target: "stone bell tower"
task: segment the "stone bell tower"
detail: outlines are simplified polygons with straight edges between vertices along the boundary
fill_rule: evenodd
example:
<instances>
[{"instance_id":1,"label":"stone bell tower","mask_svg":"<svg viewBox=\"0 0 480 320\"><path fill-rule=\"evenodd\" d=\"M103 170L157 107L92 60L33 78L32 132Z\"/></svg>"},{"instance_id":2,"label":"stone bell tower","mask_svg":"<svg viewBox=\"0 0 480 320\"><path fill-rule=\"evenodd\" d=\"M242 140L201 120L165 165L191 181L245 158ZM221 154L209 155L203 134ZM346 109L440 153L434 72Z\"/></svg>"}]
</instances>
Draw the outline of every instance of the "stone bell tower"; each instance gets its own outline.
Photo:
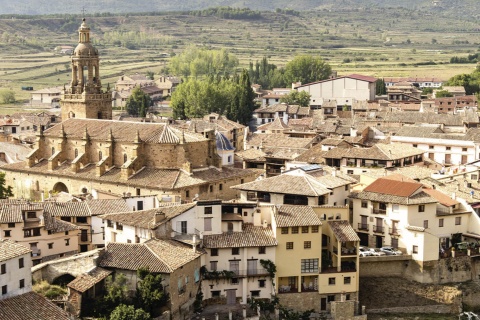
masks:
<instances>
[{"instance_id":1,"label":"stone bell tower","mask_svg":"<svg viewBox=\"0 0 480 320\"><path fill-rule=\"evenodd\" d=\"M61 100L61 111L62 121L72 118L91 119L112 119L112 95L108 86L106 91L102 91L99 70L99 59L98 50L90 43L90 29L86 24L85 18L79 29L79 42L72 55L71 60L71 66L72 74L70 87L64 88Z\"/></svg>"}]
</instances>

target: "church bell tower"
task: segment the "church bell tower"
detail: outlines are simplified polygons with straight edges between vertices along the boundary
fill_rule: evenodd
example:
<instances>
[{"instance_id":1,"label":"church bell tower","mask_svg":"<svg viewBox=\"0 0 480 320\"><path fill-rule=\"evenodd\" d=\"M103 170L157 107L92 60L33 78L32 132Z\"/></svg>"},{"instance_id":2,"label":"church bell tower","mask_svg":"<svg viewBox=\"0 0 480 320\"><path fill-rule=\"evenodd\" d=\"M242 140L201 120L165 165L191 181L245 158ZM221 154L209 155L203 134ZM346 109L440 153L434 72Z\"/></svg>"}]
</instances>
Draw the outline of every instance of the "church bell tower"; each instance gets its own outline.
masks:
<instances>
[{"instance_id":1,"label":"church bell tower","mask_svg":"<svg viewBox=\"0 0 480 320\"><path fill-rule=\"evenodd\" d=\"M102 91L99 70L99 59L98 50L90 43L90 29L87 25L84 19L78 31L79 35L79 42L72 55L71 60L71 70L72 74L70 86L64 89L61 100L61 111L62 121L72 118L91 119L112 119L112 95L109 89Z\"/></svg>"}]
</instances>

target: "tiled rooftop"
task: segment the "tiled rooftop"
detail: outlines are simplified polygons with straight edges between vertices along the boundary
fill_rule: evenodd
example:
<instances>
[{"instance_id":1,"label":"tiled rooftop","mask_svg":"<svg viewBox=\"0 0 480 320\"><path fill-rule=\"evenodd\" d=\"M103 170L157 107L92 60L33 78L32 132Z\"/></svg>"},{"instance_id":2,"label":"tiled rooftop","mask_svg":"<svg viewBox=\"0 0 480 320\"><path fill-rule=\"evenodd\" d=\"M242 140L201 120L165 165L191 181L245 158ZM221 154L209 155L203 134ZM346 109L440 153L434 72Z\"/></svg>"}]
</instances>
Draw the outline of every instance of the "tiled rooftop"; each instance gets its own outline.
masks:
<instances>
[{"instance_id":1,"label":"tiled rooftop","mask_svg":"<svg viewBox=\"0 0 480 320\"><path fill-rule=\"evenodd\" d=\"M72 319L71 315L44 297L32 291L27 293L19 295L6 299L0 300L0 319L11 320L70 320Z\"/></svg>"},{"instance_id":2,"label":"tiled rooftop","mask_svg":"<svg viewBox=\"0 0 480 320\"><path fill-rule=\"evenodd\" d=\"M110 275L113 272L99 267L95 267L94 269L90 271L75 278L74 280L67 284L68 287L82 293L93 287L93 286L101 281Z\"/></svg>"},{"instance_id":3,"label":"tiled rooftop","mask_svg":"<svg viewBox=\"0 0 480 320\"><path fill-rule=\"evenodd\" d=\"M360 241L359 237L348 221L344 220L338 220L336 221L328 221L328 224L335 236L337 240L342 242L353 241Z\"/></svg>"},{"instance_id":4,"label":"tiled rooftop","mask_svg":"<svg viewBox=\"0 0 480 320\"><path fill-rule=\"evenodd\" d=\"M277 242L273 234L271 227L264 228L261 226L255 226L245 223L241 232L230 232L212 235L205 235L203 240L205 248L219 248L242 247L274 246L276 246Z\"/></svg>"},{"instance_id":5,"label":"tiled rooftop","mask_svg":"<svg viewBox=\"0 0 480 320\"><path fill-rule=\"evenodd\" d=\"M185 245L174 240L168 240L152 239L141 244L109 243L106 248L104 255L99 264L102 267L108 267L120 269L133 270L143 267L148 267L151 272L164 273L170 273L201 256L203 252L198 250L194 252L191 246Z\"/></svg>"},{"instance_id":6,"label":"tiled rooftop","mask_svg":"<svg viewBox=\"0 0 480 320\"><path fill-rule=\"evenodd\" d=\"M0 239L0 262L1 262L30 253L31 250L25 246L17 243L8 239Z\"/></svg>"},{"instance_id":7,"label":"tiled rooftop","mask_svg":"<svg viewBox=\"0 0 480 320\"><path fill-rule=\"evenodd\" d=\"M323 225L320 219L315 212L310 206L288 205L281 205L275 213L274 217L276 221L277 227L291 227L300 226Z\"/></svg>"}]
</instances>

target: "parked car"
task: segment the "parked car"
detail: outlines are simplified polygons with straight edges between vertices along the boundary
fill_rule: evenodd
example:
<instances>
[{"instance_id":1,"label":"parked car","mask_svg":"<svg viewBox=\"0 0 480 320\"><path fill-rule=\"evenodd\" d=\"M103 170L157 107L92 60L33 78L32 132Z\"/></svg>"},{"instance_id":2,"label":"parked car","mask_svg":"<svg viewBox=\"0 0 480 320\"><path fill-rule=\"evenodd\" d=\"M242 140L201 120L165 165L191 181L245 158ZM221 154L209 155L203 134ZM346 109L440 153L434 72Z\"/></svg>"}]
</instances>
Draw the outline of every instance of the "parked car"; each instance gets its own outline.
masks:
<instances>
[{"instance_id":1,"label":"parked car","mask_svg":"<svg viewBox=\"0 0 480 320\"><path fill-rule=\"evenodd\" d=\"M403 253L397 249L394 248L390 246L388 246L380 248L380 251L384 252L387 255L402 255Z\"/></svg>"},{"instance_id":2,"label":"parked car","mask_svg":"<svg viewBox=\"0 0 480 320\"><path fill-rule=\"evenodd\" d=\"M372 255L368 248L363 247L359 247L359 256L362 257L370 256Z\"/></svg>"},{"instance_id":3,"label":"parked car","mask_svg":"<svg viewBox=\"0 0 480 320\"><path fill-rule=\"evenodd\" d=\"M378 248L369 248L368 250L370 251L372 256L385 256L386 254L386 253L382 251Z\"/></svg>"}]
</instances>

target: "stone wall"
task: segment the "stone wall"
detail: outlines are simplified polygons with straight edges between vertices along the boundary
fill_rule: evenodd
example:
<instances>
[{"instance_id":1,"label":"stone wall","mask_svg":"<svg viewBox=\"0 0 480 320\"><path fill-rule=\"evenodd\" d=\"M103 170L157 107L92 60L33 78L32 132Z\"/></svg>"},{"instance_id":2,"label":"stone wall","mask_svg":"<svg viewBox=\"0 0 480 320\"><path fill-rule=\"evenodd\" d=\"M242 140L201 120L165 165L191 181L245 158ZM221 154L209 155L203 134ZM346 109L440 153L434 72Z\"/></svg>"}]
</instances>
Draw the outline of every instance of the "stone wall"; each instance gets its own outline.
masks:
<instances>
[{"instance_id":1,"label":"stone wall","mask_svg":"<svg viewBox=\"0 0 480 320\"><path fill-rule=\"evenodd\" d=\"M369 257L360 259L360 277L390 277L392 276L401 277L422 283L443 284L455 282L466 282L474 279L478 279L480 270L480 258L464 256L460 257L441 259L437 261L432 261L422 262L411 260L411 256L391 256L387 257Z\"/></svg>"},{"instance_id":2,"label":"stone wall","mask_svg":"<svg viewBox=\"0 0 480 320\"><path fill-rule=\"evenodd\" d=\"M32 268L32 278L34 282L45 280L51 284L57 277L67 274L69 274L76 277L96 267L97 261L104 249L97 249L69 257L50 261L42 263L33 267Z\"/></svg>"},{"instance_id":3,"label":"stone wall","mask_svg":"<svg viewBox=\"0 0 480 320\"><path fill-rule=\"evenodd\" d=\"M431 305L429 306L420 306L402 307L398 307L375 309L368 309L368 314L376 314L381 313L379 314L391 313L398 314L402 313L409 314L458 314L460 310L453 307L453 311L451 305Z\"/></svg>"},{"instance_id":4,"label":"stone wall","mask_svg":"<svg viewBox=\"0 0 480 320\"><path fill-rule=\"evenodd\" d=\"M280 305L284 307L298 311L304 311L313 309L317 312L321 311L320 310L320 296L318 292L305 292L301 293L295 293L279 294L278 296Z\"/></svg>"}]
</instances>

